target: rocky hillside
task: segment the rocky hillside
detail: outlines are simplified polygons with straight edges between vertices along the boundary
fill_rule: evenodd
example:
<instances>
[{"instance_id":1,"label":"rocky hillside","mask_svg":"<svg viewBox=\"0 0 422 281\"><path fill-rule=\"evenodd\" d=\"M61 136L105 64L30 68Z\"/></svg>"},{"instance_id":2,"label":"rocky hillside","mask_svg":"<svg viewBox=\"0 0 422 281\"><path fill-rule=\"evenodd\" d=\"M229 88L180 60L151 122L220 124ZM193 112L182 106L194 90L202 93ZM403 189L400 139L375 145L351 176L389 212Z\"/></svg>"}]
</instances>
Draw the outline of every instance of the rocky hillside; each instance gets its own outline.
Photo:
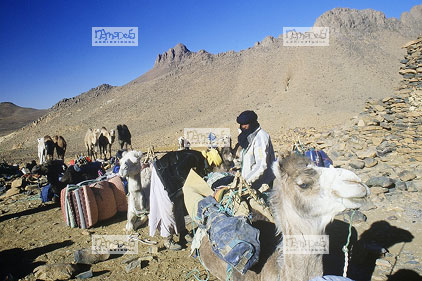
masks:
<instances>
[{"instance_id":1,"label":"rocky hillside","mask_svg":"<svg viewBox=\"0 0 422 281\"><path fill-rule=\"evenodd\" d=\"M47 110L41 110L30 108L26 108L20 107L12 103L8 102L0 102L0 136L8 134L28 124L37 119L41 116L47 113Z\"/></svg>"},{"instance_id":2,"label":"rocky hillside","mask_svg":"<svg viewBox=\"0 0 422 281\"><path fill-rule=\"evenodd\" d=\"M72 154L84 152L83 139L86 129L104 126L110 129L121 123L126 123L132 132L134 148L146 149L150 144L163 148L175 148L177 136L182 136L184 127L229 127L235 135L236 129L235 118L242 110L251 109L257 111L261 125L275 137L286 129L301 126L322 128L340 126L363 109L368 98L378 99L390 96L401 78L397 71L405 51L400 47L422 32L420 15L422 6L416 6L399 19L387 19L383 13L372 10L334 9L323 14L315 21L315 25L327 25L332 29L329 47L283 47L282 35L278 38L268 37L248 49L237 52L230 51L218 54L211 54L203 50L192 52L182 43L157 56L153 69L122 87L106 87L100 90L101 94L67 100L59 103L50 114L38 122L15 133L0 143L0 153L6 157L8 153L17 158L35 154L36 137L47 134L61 134L68 140L69 150Z\"/></svg>"}]
</instances>

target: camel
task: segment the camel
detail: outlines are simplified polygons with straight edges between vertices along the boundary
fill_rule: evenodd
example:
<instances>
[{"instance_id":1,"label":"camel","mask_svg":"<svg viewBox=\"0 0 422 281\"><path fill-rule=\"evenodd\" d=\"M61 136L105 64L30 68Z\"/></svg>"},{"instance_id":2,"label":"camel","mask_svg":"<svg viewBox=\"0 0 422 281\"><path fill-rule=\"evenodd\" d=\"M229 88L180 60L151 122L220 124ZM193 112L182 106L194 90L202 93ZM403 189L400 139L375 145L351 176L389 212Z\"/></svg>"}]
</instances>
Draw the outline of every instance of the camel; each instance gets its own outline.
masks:
<instances>
[{"instance_id":1,"label":"camel","mask_svg":"<svg viewBox=\"0 0 422 281\"><path fill-rule=\"evenodd\" d=\"M110 159L111 157L111 147L115 139L115 132L113 129L109 132L105 127L102 127L100 131L100 134L98 140L98 144L100 152L100 158L103 154L104 158L102 159L106 159L108 151Z\"/></svg>"},{"instance_id":2,"label":"camel","mask_svg":"<svg viewBox=\"0 0 422 281\"><path fill-rule=\"evenodd\" d=\"M120 164L119 175L122 177L126 177L128 182L128 205L126 229L128 231L134 231L146 222L148 220L146 203L149 198L144 194L149 188L151 177L151 171L149 167L142 168L142 152L132 150L124 153L122 158L119 160Z\"/></svg>"},{"instance_id":3,"label":"camel","mask_svg":"<svg viewBox=\"0 0 422 281\"><path fill-rule=\"evenodd\" d=\"M351 171L338 168L325 168L317 167L306 157L293 154L274 163L273 170L276 177L270 199L270 204L278 233L270 233L270 237L266 237L265 230L261 228L261 250L260 261L243 275L236 270L232 271L232 280L274 280L305 281L323 275L322 254L300 254L284 253L283 242L267 247L267 251L263 250L267 245L277 243L276 235L281 233L285 240L292 235L324 235L326 226L332 221L335 215L347 209L359 208L369 193L368 187L362 183L359 177ZM204 237L199 250L201 259L210 272L220 280L226 280L227 274L227 264L215 255L208 238ZM271 255L264 258L266 252Z\"/></svg>"},{"instance_id":4,"label":"camel","mask_svg":"<svg viewBox=\"0 0 422 281\"><path fill-rule=\"evenodd\" d=\"M190 144L189 140L188 140L182 136L178 138L178 148L179 152L181 150L190 149Z\"/></svg>"},{"instance_id":5,"label":"camel","mask_svg":"<svg viewBox=\"0 0 422 281\"><path fill-rule=\"evenodd\" d=\"M49 135L45 135L47 136L44 136L45 154L46 155L45 158L47 160L53 160L54 158L54 151L55 145L53 140Z\"/></svg>"},{"instance_id":6,"label":"camel","mask_svg":"<svg viewBox=\"0 0 422 281\"><path fill-rule=\"evenodd\" d=\"M54 142L57 155L58 159L64 160L64 156L66 151L67 144L65 140L62 136L55 135L54 137L53 135L53 142Z\"/></svg>"},{"instance_id":7,"label":"camel","mask_svg":"<svg viewBox=\"0 0 422 281\"><path fill-rule=\"evenodd\" d=\"M93 159L94 161L97 157L98 147L98 141L100 134L100 130L98 129L93 130L90 128L89 128L86 133L84 139L84 143L87 150L87 155Z\"/></svg>"},{"instance_id":8,"label":"camel","mask_svg":"<svg viewBox=\"0 0 422 281\"><path fill-rule=\"evenodd\" d=\"M46 161L45 156L45 147L44 138L42 137L37 139L38 147L38 152L39 164L43 164Z\"/></svg>"},{"instance_id":9,"label":"camel","mask_svg":"<svg viewBox=\"0 0 422 281\"><path fill-rule=\"evenodd\" d=\"M122 151L124 146L126 151L129 144L131 150L132 150L131 139L131 134L127 126L124 123L123 125L119 124L118 126L117 124L117 135L119 144Z\"/></svg>"}]
</instances>

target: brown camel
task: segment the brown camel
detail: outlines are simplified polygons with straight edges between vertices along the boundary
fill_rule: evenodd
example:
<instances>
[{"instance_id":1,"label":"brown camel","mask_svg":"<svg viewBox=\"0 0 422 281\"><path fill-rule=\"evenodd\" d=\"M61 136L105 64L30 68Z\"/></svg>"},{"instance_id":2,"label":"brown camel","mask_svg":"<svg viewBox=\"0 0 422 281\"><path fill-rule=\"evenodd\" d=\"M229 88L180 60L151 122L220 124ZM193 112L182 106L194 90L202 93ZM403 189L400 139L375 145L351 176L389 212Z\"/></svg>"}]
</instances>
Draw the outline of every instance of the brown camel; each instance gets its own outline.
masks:
<instances>
[{"instance_id":1,"label":"brown camel","mask_svg":"<svg viewBox=\"0 0 422 281\"><path fill-rule=\"evenodd\" d=\"M273 168L276 178L270 200L271 208L273 213L278 234L282 234L284 241L293 235L305 236L302 235L324 235L326 226L332 221L335 215L347 209L359 208L369 194L369 189L363 184L358 176L349 170L332 168L322 168L314 166L306 157L291 155L274 164ZM283 246L287 242L281 242L275 247L277 243L276 233L265 233L265 229L260 229L261 253L259 262L242 276L236 269L232 273L232 280L271 280L306 281L323 274L322 254L307 253L303 254L295 254L284 252ZM211 248L210 242L207 236L201 241L200 256L205 265L213 275L222 280L226 280L226 274L227 264L215 255Z\"/></svg>"},{"instance_id":2,"label":"brown camel","mask_svg":"<svg viewBox=\"0 0 422 281\"><path fill-rule=\"evenodd\" d=\"M107 159L107 151L111 159L111 147L115 139L115 131L114 129L110 130L110 132L104 127L103 126L100 130L100 134L98 140L98 144L100 152L100 157L104 155L103 159Z\"/></svg>"},{"instance_id":3,"label":"brown camel","mask_svg":"<svg viewBox=\"0 0 422 281\"><path fill-rule=\"evenodd\" d=\"M58 159L64 160L64 156L66 151L67 144L65 140L62 136L55 135L54 137L53 135L53 142L54 142L57 155Z\"/></svg>"}]
</instances>

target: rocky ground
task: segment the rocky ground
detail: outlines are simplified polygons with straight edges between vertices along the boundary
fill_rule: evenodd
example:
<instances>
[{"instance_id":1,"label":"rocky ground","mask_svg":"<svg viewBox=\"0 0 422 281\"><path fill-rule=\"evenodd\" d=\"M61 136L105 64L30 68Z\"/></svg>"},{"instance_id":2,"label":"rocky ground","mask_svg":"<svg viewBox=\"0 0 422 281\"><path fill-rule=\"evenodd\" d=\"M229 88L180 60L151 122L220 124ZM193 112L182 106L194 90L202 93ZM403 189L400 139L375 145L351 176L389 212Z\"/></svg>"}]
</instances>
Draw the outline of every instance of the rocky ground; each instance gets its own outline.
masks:
<instances>
[{"instance_id":1,"label":"rocky ground","mask_svg":"<svg viewBox=\"0 0 422 281\"><path fill-rule=\"evenodd\" d=\"M343 167L355 171L371 189L371 198L373 205L354 216L351 240L351 258L348 276L356 280L421 280L422 270L422 207L420 203L422 198L422 175L421 152L419 148L419 121L422 113L418 104L420 93L398 89L395 96L377 101L368 101L365 111L341 128L321 131L313 128L296 128L274 137L274 145L280 157L299 140L302 146L324 149L333 160L336 167ZM36 280L32 270L37 266L43 264L72 263L74 250L91 247L91 236L95 234L124 234L125 218L124 213L89 230L74 229L67 227L63 220L60 209L51 204L42 204L38 198L38 189L31 192L36 195L27 195L18 185L15 190L18 194L0 198L0 240L2 271L24 280ZM195 280L191 275L197 269L205 279L206 273L198 261L189 256L188 247L179 252L168 251L163 246L163 241L157 236L149 238L147 226L138 231L141 238L148 238L158 242L158 252L151 250L148 245L139 244L139 253L136 257L146 258L139 266L126 271L127 265L135 256L116 256L92 266L93 280ZM341 213L326 230L330 237L330 254L324 258L327 273L342 275L344 257L341 249L347 240L349 215ZM211 275L209 280L215 280Z\"/></svg>"},{"instance_id":2,"label":"rocky ground","mask_svg":"<svg viewBox=\"0 0 422 281\"><path fill-rule=\"evenodd\" d=\"M323 149L332 158L335 167L346 168L355 171L370 188L372 205L354 216L350 245L351 255L348 276L356 280L422 280L422 202L422 91L413 89L420 84L422 39L408 46L408 53L402 69L403 80L392 96L377 100L368 100L364 110L342 127L324 129L306 128L287 129L272 135L275 149L280 158L296 144L298 148L310 148ZM125 234L125 214L121 214L88 230L74 229L67 227L63 220L61 210L52 204L41 204L39 197L39 189L28 180L26 187L21 178L16 179L4 177L0 183L3 194L0 199L0 275L35 281L34 269L39 265L48 264L73 263L73 252L79 249L90 248L92 235L105 234ZM139 243L138 255L118 255L92 266L93 280L194 280L191 274L197 270L206 278L206 272L198 261L189 256L188 247L178 252L172 252L165 249L159 236L148 237L148 228L144 227L138 231L141 238L150 238L158 242L157 249ZM330 239L330 254L324 257L324 269L327 274L342 275L344 258L341 250L346 241L349 227L349 214L340 214L327 229ZM18 163L34 159L33 154L17 154L9 153L7 157ZM134 258L140 258L145 261L134 262ZM208 280L215 280L211 275Z\"/></svg>"}]
</instances>

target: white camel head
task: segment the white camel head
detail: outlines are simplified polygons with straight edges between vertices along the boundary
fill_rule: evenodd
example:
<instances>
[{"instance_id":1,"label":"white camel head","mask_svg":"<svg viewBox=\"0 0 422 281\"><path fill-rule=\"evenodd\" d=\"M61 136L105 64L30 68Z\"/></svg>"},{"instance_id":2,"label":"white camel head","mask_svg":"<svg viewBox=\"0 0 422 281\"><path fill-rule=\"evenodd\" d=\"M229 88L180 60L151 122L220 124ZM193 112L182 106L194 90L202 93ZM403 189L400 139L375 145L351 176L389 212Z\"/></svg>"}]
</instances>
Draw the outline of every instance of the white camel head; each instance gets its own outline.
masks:
<instances>
[{"instance_id":1,"label":"white camel head","mask_svg":"<svg viewBox=\"0 0 422 281\"><path fill-rule=\"evenodd\" d=\"M332 221L335 215L347 209L359 208L369 194L369 189L356 174L349 170L338 168L326 168L316 167L310 160L305 157L293 155L274 164L273 169L276 178L274 185L272 203L273 213L276 217L277 226L281 232L288 231L289 225L285 224L286 219L280 216L291 216L299 221L305 221L309 222L309 227L302 225L303 234L315 234L317 233L304 233L308 230L314 232L316 228L320 232L324 231L327 224ZM283 212L279 211L283 208Z\"/></svg>"},{"instance_id":2,"label":"white camel head","mask_svg":"<svg viewBox=\"0 0 422 281\"><path fill-rule=\"evenodd\" d=\"M119 162L120 162L120 166L119 175L122 177L133 176L139 174L141 170L142 166L141 157L142 159L142 152L140 151L136 151L132 150L134 151L125 152Z\"/></svg>"}]
</instances>

